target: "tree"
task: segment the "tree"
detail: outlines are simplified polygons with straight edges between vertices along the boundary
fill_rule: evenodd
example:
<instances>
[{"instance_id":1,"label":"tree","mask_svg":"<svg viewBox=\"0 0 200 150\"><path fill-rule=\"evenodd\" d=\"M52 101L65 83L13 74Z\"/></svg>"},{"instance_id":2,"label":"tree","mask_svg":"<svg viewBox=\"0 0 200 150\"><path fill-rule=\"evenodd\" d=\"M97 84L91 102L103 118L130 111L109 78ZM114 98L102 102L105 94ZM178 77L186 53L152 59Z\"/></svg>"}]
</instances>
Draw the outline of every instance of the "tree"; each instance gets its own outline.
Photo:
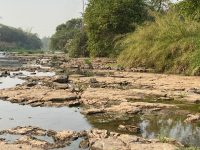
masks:
<instances>
[{"instance_id":1,"label":"tree","mask_svg":"<svg viewBox=\"0 0 200 150\"><path fill-rule=\"evenodd\" d=\"M88 57L89 55L89 53L87 49L87 41L88 39L86 33L84 31L84 30L76 34L74 38L69 42L67 46L69 51L69 56L72 57Z\"/></svg>"},{"instance_id":2,"label":"tree","mask_svg":"<svg viewBox=\"0 0 200 150\"><path fill-rule=\"evenodd\" d=\"M180 1L176 6L177 7L179 12L183 15L197 21L200 21L200 1L198 0L182 0L184 1Z\"/></svg>"},{"instance_id":3,"label":"tree","mask_svg":"<svg viewBox=\"0 0 200 150\"><path fill-rule=\"evenodd\" d=\"M37 34L33 34L28 32L23 31L22 29L18 29L11 27L10 27L0 24L0 50L18 49L22 49L31 50L40 49L42 45L41 41L38 37Z\"/></svg>"},{"instance_id":4,"label":"tree","mask_svg":"<svg viewBox=\"0 0 200 150\"><path fill-rule=\"evenodd\" d=\"M114 49L115 37L119 35L128 33L135 30L135 27L145 21L148 17L146 6L143 0L89 0L89 3L86 9L84 16L86 27L88 38L88 48L90 52L91 56L100 56L98 57L108 56L111 54L115 54L116 52Z\"/></svg>"},{"instance_id":5,"label":"tree","mask_svg":"<svg viewBox=\"0 0 200 150\"><path fill-rule=\"evenodd\" d=\"M56 29L56 33L51 37L51 40L50 45L51 49L56 50L66 51L66 52L68 51L66 47L66 45L70 40L74 38L74 37L77 33L78 31L79 33L82 25L82 19L78 18L76 19L72 19L68 21L64 24L59 25Z\"/></svg>"},{"instance_id":6,"label":"tree","mask_svg":"<svg viewBox=\"0 0 200 150\"><path fill-rule=\"evenodd\" d=\"M148 5L153 11L162 12L168 9L170 4L171 4L171 0L146 0L146 2Z\"/></svg>"}]
</instances>

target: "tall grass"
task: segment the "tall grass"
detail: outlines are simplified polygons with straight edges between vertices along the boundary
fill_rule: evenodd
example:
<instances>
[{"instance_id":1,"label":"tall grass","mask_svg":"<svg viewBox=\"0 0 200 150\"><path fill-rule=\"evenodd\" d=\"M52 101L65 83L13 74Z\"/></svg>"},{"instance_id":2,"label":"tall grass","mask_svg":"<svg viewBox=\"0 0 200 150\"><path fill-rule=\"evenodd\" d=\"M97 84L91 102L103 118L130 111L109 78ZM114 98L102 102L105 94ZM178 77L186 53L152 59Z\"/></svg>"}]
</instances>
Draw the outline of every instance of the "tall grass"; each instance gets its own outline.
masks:
<instances>
[{"instance_id":1,"label":"tall grass","mask_svg":"<svg viewBox=\"0 0 200 150\"><path fill-rule=\"evenodd\" d=\"M118 60L119 64L128 67L143 67L155 69L156 72L179 73L191 75L198 75L200 72L200 24L194 21L189 20L179 17L175 12L171 11L164 15L155 15L155 22L148 23L138 28L135 32L130 34L124 39L120 41L120 45L123 50L119 56Z\"/></svg>"}]
</instances>

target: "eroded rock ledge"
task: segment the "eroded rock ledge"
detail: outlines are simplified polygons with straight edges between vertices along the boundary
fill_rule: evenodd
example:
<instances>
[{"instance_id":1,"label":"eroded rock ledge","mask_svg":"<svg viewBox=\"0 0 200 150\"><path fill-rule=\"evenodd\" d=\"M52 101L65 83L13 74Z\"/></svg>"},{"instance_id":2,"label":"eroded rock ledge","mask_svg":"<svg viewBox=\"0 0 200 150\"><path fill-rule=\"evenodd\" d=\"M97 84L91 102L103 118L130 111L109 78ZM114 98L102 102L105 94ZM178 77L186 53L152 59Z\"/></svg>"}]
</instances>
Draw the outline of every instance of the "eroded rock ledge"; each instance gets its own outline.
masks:
<instances>
[{"instance_id":1,"label":"eroded rock ledge","mask_svg":"<svg viewBox=\"0 0 200 150\"><path fill-rule=\"evenodd\" d=\"M63 106L72 106L79 105L80 103L80 96L75 93L72 93L72 92L68 90L56 89L52 89L46 86L37 85L37 86L32 87L22 86L14 88L2 90L0 90L0 99L8 100L9 101L13 103L18 103L24 105L30 105L34 107L39 106L58 106L56 107Z\"/></svg>"},{"instance_id":2,"label":"eroded rock ledge","mask_svg":"<svg viewBox=\"0 0 200 150\"><path fill-rule=\"evenodd\" d=\"M160 149L163 150L174 150L181 146L180 144L173 140L169 140L167 143L163 143L158 140L147 140L143 138L131 135L115 133L116 132L109 132L106 130L101 130L93 129L89 131L83 131L79 132L71 131L62 131L58 132L51 130L47 130L36 127L28 126L26 127L18 127L11 129L5 130L0 132L1 136L8 134L12 136L13 135L19 135L19 138L14 141L8 141L5 139L1 139L0 145L2 150L2 148L15 150L22 149L39 149L44 150L57 148L61 148L65 147L74 141L81 138L82 140L79 145L82 148L88 148L91 150L108 150L112 149L119 150L139 150L137 149L143 150L147 149L156 150ZM52 137L52 141L47 140ZM38 137L43 137L43 140L42 140Z\"/></svg>"}]
</instances>

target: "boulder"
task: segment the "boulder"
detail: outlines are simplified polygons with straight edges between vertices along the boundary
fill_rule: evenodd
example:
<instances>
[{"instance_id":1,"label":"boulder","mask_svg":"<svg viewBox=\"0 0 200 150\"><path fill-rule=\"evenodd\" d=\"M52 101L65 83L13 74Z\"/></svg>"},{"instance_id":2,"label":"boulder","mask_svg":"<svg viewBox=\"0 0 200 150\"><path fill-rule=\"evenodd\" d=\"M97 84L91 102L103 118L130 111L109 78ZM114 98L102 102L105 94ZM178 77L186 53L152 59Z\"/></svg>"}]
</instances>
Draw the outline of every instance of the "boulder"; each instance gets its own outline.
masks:
<instances>
[{"instance_id":1,"label":"boulder","mask_svg":"<svg viewBox=\"0 0 200 150\"><path fill-rule=\"evenodd\" d=\"M62 83L68 83L69 81L69 76L63 76L65 75L61 76L56 76L53 78L53 82Z\"/></svg>"}]
</instances>

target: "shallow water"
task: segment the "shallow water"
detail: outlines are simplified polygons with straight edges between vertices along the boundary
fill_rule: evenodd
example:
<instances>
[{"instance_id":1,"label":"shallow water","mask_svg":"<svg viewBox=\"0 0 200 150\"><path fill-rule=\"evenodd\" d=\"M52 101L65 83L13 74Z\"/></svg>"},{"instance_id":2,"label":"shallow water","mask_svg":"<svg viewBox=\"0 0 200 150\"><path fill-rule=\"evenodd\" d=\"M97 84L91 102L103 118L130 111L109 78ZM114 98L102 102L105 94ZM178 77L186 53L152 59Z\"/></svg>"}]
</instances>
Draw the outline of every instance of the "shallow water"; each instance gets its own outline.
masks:
<instances>
[{"instance_id":1,"label":"shallow water","mask_svg":"<svg viewBox=\"0 0 200 150\"><path fill-rule=\"evenodd\" d=\"M11 72L11 76L15 73L20 73L22 74L17 77L21 76L19 77L29 76L33 76L42 77L42 76L46 77L50 77L55 75L55 72L42 72L34 71L36 72L22 71L19 71L15 72Z\"/></svg>"},{"instance_id":2,"label":"shallow water","mask_svg":"<svg viewBox=\"0 0 200 150\"><path fill-rule=\"evenodd\" d=\"M34 76L53 76L56 74L53 72L40 72L36 71L35 74L32 74L32 72L24 71L19 71L17 72L12 72L11 71L10 76L4 77L0 77L0 89L6 88L10 88L14 87L18 84L21 84L25 82L24 80L20 79L19 78L19 77ZM15 76L12 74L16 74L14 73L20 73L19 75Z\"/></svg>"},{"instance_id":3,"label":"shallow water","mask_svg":"<svg viewBox=\"0 0 200 150\"><path fill-rule=\"evenodd\" d=\"M86 120L82 114L81 115L78 108L70 108L66 107L56 108L52 108L36 107L34 108L30 106L22 106L17 104L13 104L9 102L4 101L0 101L0 119L1 117L0 124L0 130L11 128L18 126L27 126L32 125L30 126L35 126L46 129L50 129L58 131L61 130L68 130L66 129L78 131L89 129L90 129L90 125Z\"/></svg>"},{"instance_id":4,"label":"shallow water","mask_svg":"<svg viewBox=\"0 0 200 150\"><path fill-rule=\"evenodd\" d=\"M61 107L61 108L38 107L24 106L18 104L14 104L6 101L0 101L0 130L11 128L18 126L26 126L30 125L33 126L37 126L45 129L60 130L66 130L68 129L77 131L89 129L91 127L84 117L80 112L78 108ZM24 81L16 77L12 78L10 77L6 77L4 78L0 78L0 89L5 88L10 88L15 86L18 84L22 84ZM54 74L55 73L47 72L37 72L34 76L53 76ZM20 72L24 74L22 75L31 76L30 72L24 71ZM11 73L11 77L12 75L14 73Z\"/></svg>"},{"instance_id":5,"label":"shallow water","mask_svg":"<svg viewBox=\"0 0 200 150\"><path fill-rule=\"evenodd\" d=\"M16 59L11 59L4 54L5 53L0 52L0 67L18 67L22 66L23 63L20 61Z\"/></svg>"},{"instance_id":6,"label":"shallow water","mask_svg":"<svg viewBox=\"0 0 200 150\"><path fill-rule=\"evenodd\" d=\"M178 140L180 142L185 145L189 145L196 146L200 147L200 126L199 128L197 124L188 124L184 123L186 116L178 114L174 114L173 112L168 112L170 113L165 113L159 114L155 113L146 115L126 116L125 116L121 118L114 118L113 116L97 115L92 117L88 117L88 119L93 126L102 129L106 129L110 131L114 131L118 132L132 134L129 132L122 132L118 130L118 126L121 125L132 125L137 126L139 127L141 132L136 135L141 136L149 139L162 138L167 137Z\"/></svg>"},{"instance_id":7,"label":"shallow water","mask_svg":"<svg viewBox=\"0 0 200 150\"><path fill-rule=\"evenodd\" d=\"M20 79L19 79L16 77L12 78L8 76L9 77L1 77L0 80L0 89L6 88L10 88L14 87L18 84L20 84L24 83L24 81Z\"/></svg>"}]
</instances>

